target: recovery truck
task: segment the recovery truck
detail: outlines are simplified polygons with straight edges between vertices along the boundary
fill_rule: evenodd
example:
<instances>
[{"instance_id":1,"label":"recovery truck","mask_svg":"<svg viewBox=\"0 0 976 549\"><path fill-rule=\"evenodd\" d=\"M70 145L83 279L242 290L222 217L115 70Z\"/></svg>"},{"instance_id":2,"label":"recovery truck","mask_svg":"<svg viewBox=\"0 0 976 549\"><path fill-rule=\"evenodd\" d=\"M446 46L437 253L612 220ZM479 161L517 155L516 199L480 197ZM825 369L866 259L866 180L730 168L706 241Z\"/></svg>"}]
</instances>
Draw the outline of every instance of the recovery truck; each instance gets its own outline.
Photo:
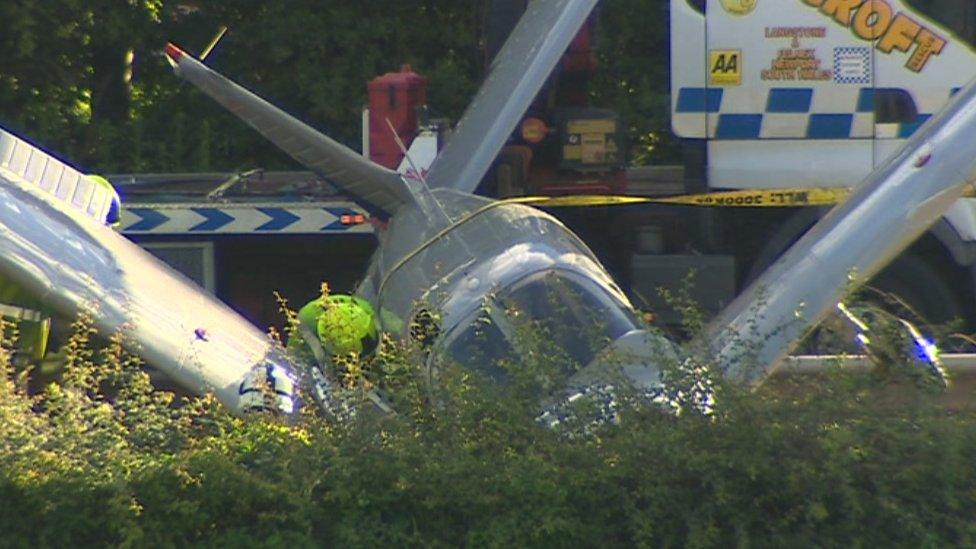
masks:
<instances>
[{"instance_id":1,"label":"recovery truck","mask_svg":"<svg viewBox=\"0 0 976 549\"><path fill-rule=\"evenodd\" d=\"M648 292L651 286L674 284L661 272L673 250L692 249L695 254L680 254L682 262L699 268L699 282L741 287L754 279L821 217L828 207L802 207L807 190L855 186L976 75L976 4L968 0L670 0L671 126L684 147L683 193L741 191L742 202L776 199L767 191L786 188L792 193L791 208L720 208L703 210L686 219L685 230L648 220L644 232L655 237L634 256L633 285ZM963 198L920 240L874 279L874 285L894 293L932 322L960 318L972 325L976 317L974 290L976 255L976 200Z\"/></svg>"}]
</instances>

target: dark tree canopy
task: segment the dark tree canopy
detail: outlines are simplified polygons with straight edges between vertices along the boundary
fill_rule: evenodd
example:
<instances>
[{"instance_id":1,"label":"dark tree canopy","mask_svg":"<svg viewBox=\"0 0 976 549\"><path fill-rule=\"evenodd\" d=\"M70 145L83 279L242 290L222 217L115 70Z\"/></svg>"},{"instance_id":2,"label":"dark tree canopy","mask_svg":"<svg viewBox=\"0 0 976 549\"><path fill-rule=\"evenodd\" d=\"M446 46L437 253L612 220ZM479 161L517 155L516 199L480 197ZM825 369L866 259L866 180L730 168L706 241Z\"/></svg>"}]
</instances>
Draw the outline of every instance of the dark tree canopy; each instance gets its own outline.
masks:
<instances>
[{"instance_id":1,"label":"dark tree canopy","mask_svg":"<svg viewBox=\"0 0 976 549\"><path fill-rule=\"evenodd\" d=\"M366 81L407 63L429 79L428 103L437 112L455 120L476 89L484 68L482 31L488 0L432 0L416 1L226 0L219 2L155 0L53 0L49 2L14 1L0 2L0 20L6 22L0 45L5 53L0 68L0 124L67 157L84 169L106 173L135 172L223 171L254 167L289 168L296 166L251 130L172 74L160 50L170 40L195 53L202 50L222 24L231 29L207 63L334 137L357 149L360 142L360 111L366 100ZM602 71L591 90L595 104L620 110L630 126L635 161L643 162L662 136L667 136L667 3L663 0L613 0L602 7L598 40Z\"/></svg>"}]
</instances>

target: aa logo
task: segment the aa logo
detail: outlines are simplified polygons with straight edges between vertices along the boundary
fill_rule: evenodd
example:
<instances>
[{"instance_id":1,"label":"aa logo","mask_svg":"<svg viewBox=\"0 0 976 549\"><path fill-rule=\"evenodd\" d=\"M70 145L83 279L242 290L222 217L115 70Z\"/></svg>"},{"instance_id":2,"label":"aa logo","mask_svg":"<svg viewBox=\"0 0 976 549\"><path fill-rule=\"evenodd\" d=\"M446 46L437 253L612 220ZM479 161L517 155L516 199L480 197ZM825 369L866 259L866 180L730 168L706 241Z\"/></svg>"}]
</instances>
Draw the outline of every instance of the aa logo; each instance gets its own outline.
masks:
<instances>
[{"instance_id":1,"label":"aa logo","mask_svg":"<svg viewBox=\"0 0 976 549\"><path fill-rule=\"evenodd\" d=\"M737 85L741 84L742 65L742 56L740 50L711 50L709 57L709 82L713 85Z\"/></svg>"}]
</instances>

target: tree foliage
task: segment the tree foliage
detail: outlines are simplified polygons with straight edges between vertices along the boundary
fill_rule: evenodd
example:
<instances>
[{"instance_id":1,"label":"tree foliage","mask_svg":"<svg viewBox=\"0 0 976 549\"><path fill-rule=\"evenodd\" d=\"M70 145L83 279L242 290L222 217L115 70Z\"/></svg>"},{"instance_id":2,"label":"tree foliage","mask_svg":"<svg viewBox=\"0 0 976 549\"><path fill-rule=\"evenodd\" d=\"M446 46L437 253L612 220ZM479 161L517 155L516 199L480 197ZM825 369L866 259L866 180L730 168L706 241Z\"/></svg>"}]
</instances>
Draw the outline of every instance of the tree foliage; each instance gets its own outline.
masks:
<instances>
[{"instance_id":1,"label":"tree foliage","mask_svg":"<svg viewBox=\"0 0 976 549\"><path fill-rule=\"evenodd\" d=\"M364 103L367 80L408 63L430 79L432 103L449 115L458 115L482 70L477 52L478 1L391 2L376 0L362 2L268 1L238 0L216 3L172 2L165 0L144 0L124 2L62 0L43 3L3 3L0 13L11 32L0 37L6 56L0 80L0 118L5 126L61 152L87 169L105 172L224 170L259 165L266 167L293 166L247 127L171 74L161 50L168 40L199 53L222 24L231 30L207 62L349 145L359 145L359 112Z\"/></svg>"},{"instance_id":2,"label":"tree foliage","mask_svg":"<svg viewBox=\"0 0 976 549\"><path fill-rule=\"evenodd\" d=\"M663 163L675 163L680 161L677 140L670 131L669 61L670 45L668 2L659 0L612 0L600 4L597 46L601 69L597 74L593 87L593 104L613 106L628 125L628 135L631 147L629 158L632 164Z\"/></svg>"},{"instance_id":3,"label":"tree foliage","mask_svg":"<svg viewBox=\"0 0 976 549\"><path fill-rule=\"evenodd\" d=\"M85 170L105 173L198 171L293 167L292 163L242 123L172 75L160 50L170 40L198 54L223 24L231 29L207 63L355 149L360 144L360 111L366 100L366 83L374 77L408 64L429 79L429 103L437 113L456 120L476 89L485 68L481 42L487 0L364 1L356 2L301 0L231 0L212 2L160 0L59 0L48 2L3 2L0 8L6 31L0 38L5 57L0 72L0 124L73 160ZM645 152L667 134L664 77L666 73L666 3L659 0L620 0L606 3L600 42L605 69L594 91L595 104L620 109L630 124L630 133Z\"/></svg>"}]
</instances>

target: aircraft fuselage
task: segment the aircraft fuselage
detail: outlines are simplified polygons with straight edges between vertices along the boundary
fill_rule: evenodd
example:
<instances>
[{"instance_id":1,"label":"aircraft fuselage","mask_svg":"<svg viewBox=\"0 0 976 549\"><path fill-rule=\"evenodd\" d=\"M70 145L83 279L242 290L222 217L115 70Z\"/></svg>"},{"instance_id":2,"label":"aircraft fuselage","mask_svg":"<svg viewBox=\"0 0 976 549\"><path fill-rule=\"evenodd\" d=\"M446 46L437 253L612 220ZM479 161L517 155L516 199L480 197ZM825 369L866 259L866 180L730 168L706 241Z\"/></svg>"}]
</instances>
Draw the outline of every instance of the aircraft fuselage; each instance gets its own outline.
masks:
<instances>
[{"instance_id":1,"label":"aircraft fuselage","mask_svg":"<svg viewBox=\"0 0 976 549\"><path fill-rule=\"evenodd\" d=\"M489 361L522 352L515 332L523 326L547 333L545 337L557 339L569 362L581 368L599 361L600 352L625 335L644 331L630 302L586 245L574 234L548 213L520 204L501 202L446 189L432 191L433 201L399 211L383 235L370 271L357 292L374 303L382 330L409 338L411 322L421 310L433 311L440 321L435 347L459 364L484 371ZM475 347L484 348L484 353L466 352L473 329L484 339Z\"/></svg>"}]
</instances>

